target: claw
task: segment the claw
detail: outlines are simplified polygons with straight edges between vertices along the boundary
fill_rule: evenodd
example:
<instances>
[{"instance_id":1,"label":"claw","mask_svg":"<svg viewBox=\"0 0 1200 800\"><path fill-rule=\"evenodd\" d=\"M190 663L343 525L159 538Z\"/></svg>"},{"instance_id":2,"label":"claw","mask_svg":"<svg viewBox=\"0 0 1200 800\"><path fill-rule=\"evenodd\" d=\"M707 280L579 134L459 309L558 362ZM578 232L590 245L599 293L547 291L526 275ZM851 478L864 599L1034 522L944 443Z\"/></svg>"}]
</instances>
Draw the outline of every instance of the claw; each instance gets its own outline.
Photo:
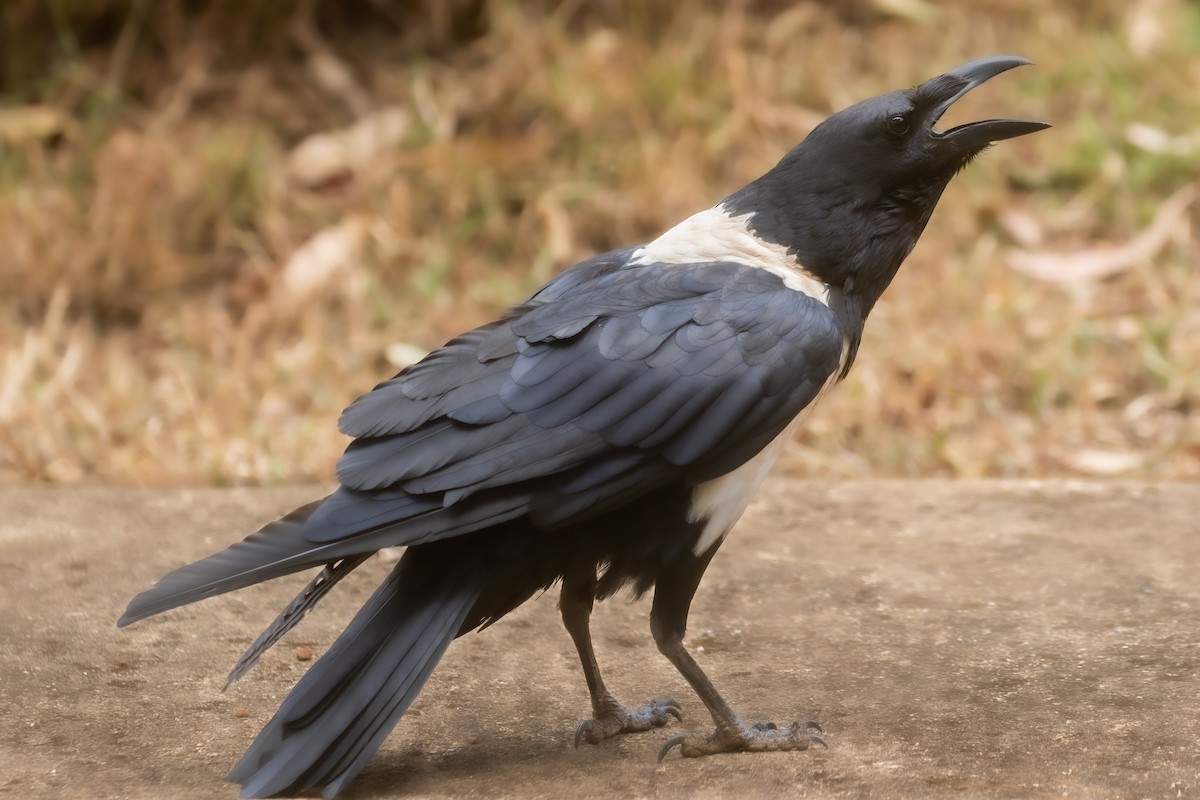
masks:
<instances>
[{"instance_id":1,"label":"claw","mask_svg":"<svg viewBox=\"0 0 1200 800\"><path fill-rule=\"evenodd\" d=\"M576 749L584 741L595 744L618 734L646 731L668 725L670 716L681 722L683 718L679 705L673 699L664 697L649 701L641 707L631 709L620 705L615 700L611 701L611 708L601 712L597 717L581 721L576 728L574 742Z\"/></svg>"},{"instance_id":2,"label":"claw","mask_svg":"<svg viewBox=\"0 0 1200 800\"><path fill-rule=\"evenodd\" d=\"M574 744L575 749L578 749L582 740L584 735L592 728L593 724L592 720L587 719L580 722L575 731Z\"/></svg>"},{"instance_id":3,"label":"claw","mask_svg":"<svg viewBox=\"0 0 1200 800\"><path fill-rule=\"evenodd\" d=\"M820 725L811 721L796 721L783 728L770 721L759 722L753 725L737 720L737 727L732 729L720 729L706 737L689 734L680 734L666 741L659 751L658 762L662 762L672 749L678 746L682 757L689 758L722 753L785 751L799 751L808 749L813 745L819 745L828 750L829 746L824 737L811 731L821 731Z\"/></svg>"},{"instance_id":4,"label":"claw","mask_svg":"<svg viewBox=\"0 0 1200 800\"><path fill-rule=\"evenodd\" d=\"M824 732L821 726L816 722L812 720L807 720L803 721L795 721L787 728L794 734L799 734L804 731L804 737L811 743L819 744L827 750L829 750L829 746L826 740L819 734ZM815 730L819 733L806 733L811 730Z\"/></svg>"},{"instance_id":5,"label":"claw","mask_svg":"<svg viewBox=\"0 0 1200 800\"><path fill-rule=\"evenodd\" d=\"M670 751L677 746L681 746L688 737L685 733L671 738L664 743L658 754L657 760L660 764Z\"/></svg>"}]
</instances>

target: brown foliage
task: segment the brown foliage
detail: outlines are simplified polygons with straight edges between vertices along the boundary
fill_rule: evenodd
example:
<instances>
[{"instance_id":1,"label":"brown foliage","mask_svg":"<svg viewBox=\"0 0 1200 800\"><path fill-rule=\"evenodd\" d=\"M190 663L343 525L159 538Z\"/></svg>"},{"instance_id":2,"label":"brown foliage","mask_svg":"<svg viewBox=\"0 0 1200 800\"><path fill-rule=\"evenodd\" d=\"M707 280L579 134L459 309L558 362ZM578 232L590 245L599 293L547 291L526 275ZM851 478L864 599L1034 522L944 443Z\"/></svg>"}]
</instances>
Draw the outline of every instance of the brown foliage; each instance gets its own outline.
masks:
<instances>
[{"instance_id":1,"label":"brown foliage","mask_svg":"<svg viewBox=\"0 0 1200 800\"><path fill-rule=\"evenodd\" d=\"M957 114L1047 117L1054 130L997 147L952 185L926 236L873 317L856 371L809 421L788 465L800 473L847 475L1039 475L1132 473L1156 478L1200 475L1200 433L1188 417L1197 400L1200 330L1194 203L1159 225L1166 233L1100 277L1047 281L1009 268L1031 252L1044 263L1085 263L1152 228L1165 199L1196 178L1184 120L1198 119L1197 12L1181 0L1120 4L982 0L944 8L916 0L862 0L852 3L474 2L97 0L55 3L14 0L0 15L0 480L164 484L325 480L344 441L333 428L337 412L407 357L489 317L566 265L599 250L644 240L762 172L831 110L987 53L1015 51L1040 63L983 89ZM296 167L302 141L366 124L352 152L312 170ZM1160 130L1176 150L1133 144L1124 131L1132 121ZM368 128L385 116L398 128Z\"/></svg>"}]
</instances>

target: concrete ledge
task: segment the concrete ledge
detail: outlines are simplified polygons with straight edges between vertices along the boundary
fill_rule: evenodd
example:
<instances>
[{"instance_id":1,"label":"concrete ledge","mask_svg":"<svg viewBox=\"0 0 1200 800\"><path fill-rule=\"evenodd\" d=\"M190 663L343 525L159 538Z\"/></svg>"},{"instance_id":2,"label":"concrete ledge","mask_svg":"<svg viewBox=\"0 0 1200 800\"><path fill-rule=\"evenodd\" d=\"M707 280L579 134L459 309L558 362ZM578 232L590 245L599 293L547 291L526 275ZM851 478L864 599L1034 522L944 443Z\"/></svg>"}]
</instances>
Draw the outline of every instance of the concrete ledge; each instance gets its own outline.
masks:
<instances>
[{"instance_id":1,"label":"concrete ledge","mask_svg":"<svg viewBox=\"0 0 1200 800\"><path fill-rule=\"evenodd\" d=\"M585 686L550 592L486 632L457 641L418 702L346 797L1024 797L1170 798L1200 795L1200 486L1042 482L864 482L831 484L773 480L713 563L693 607L689 643L733 705L751 719L817 718L826 728L831 751L653 760L673 728L573 750L572 731L588 709ZM0 795L27 798L234 798L223 776L307 665L304 659L321 653L388 568L370 561L241 682L222 694L224 676L243 648L304 582L298 577L215 599L119 631L112 626L128 598L171 568L216 549L319 493L317 488L260 491L0 490ZM704 708L655 650L646 625L647 603L615 600L598 608L596 644L611 687L629 703L669 693L683 702L686 726L708 730Z\"/></svg>"}]
</instances>

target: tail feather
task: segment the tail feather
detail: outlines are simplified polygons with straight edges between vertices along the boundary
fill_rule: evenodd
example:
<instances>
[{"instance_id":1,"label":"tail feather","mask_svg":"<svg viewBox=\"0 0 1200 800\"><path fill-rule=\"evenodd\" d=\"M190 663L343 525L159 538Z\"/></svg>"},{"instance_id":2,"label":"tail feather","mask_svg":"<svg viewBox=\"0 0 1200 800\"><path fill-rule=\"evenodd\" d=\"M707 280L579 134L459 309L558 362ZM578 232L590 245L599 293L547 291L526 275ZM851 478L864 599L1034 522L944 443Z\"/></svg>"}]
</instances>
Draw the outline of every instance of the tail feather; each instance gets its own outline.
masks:
<instances>
[{"instance_id":1,"label":"tail feather","mask_svg":"<svg viewBox=\"0 0 1200 800\"><path fill-rule=\"evenodd\" d=\"M484 573L477 565L460 565L460 569L428 569L419 548L408 552L321 660L308 670L227 778L243 785L242 797L267 797L319 789L332 798L361 770L416 697L481 593Z\"/></svg>"},{"instance_id":2,"label":"tail feather","mask_svg":"<svg viewBox=\"0 0 1200 800\"><path fill-rule=\"evenodd\" d=\"M523 514L528 509L529 497L518 494L499 492L444 507L441 495L410 495L399 489L370 493L340 489L324 499L299 508L226 549L167 574L153 586L133 598L117 625L122 627L170 609L312 567L327 565L386 547L430 543L490 527Z\"/></svg>"},{"instance_id":3,"label":"tail feather","mask_svg":"<svg viewBox=\"0 0 1200 800\"><path fill-rule=\"evenodd\" d=\"M325 500L321 500L297 508L286 516L267 525L241 542L199 561L176 570L163 577L152 587L133 598L117 624L121 627L176 607L291 573L310 564L293 565L296 554L312 548L304 540L304 526L309 517Z\"/></svg>"},{"instance_id":4,"label":"tail feather","mask_svg":"<svg viewBox=\"0 0 1200 800\"><path fill-rule=\"evenodd\" d=\"M441 658L461 622L461 618L439 639L436 634L430 635L426 646L414 649L388 677L388 691L380 695L367 711L354 720L337 742L322 757L323 766L320 776L313 775L314 783L323 786L324 795L334 797L363 769L416 697Z\"/></svg>"},{"instance_id":5,"label":"tail feather","mask_svg":"<svg viewBox=\"0 0 1200 800\"><path fill-rule=\"evenodd\" d=\"M361 555L343 559L328 565L304 588L246 650L228 675L225 688L241 678L255 665L263 653L271 647L302 620L307 613L343 578L365 561L370 555Z\"/></svg>"}]
</instances>

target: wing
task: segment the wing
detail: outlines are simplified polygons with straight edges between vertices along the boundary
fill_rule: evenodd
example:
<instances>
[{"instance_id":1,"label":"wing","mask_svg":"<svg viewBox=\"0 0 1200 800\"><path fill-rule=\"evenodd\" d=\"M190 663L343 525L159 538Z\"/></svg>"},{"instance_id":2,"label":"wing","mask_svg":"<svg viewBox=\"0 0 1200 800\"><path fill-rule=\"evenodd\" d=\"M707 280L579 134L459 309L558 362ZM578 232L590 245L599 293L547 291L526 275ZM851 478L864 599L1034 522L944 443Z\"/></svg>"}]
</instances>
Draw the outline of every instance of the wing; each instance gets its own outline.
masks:
<instances>
[{"instance_id":1,"label":"wing","mask_svg":"<svg viewBox=\"0 0 1200 800\"><path fill-rule=\"evenodd\" d=\"M306 568L353 558L385 546L410 545L461 535L522 517L543 528L555 529L619 506L670 482L698 483L732 471L761 450L835 378L843 351L843 334L834 314L816 299L786 287L780 277L761 269L729 262L629 265L630 250L589 260L565 272L504 318L462 335L356 401L341 415L341 431L355 438L337 466L341 487L326 499L298 510L221 552L172 573L132 602L121 625L183 604ZM321 597L326 580L312 599L307 589L267 636L272 642Z\"/></svg>"},{"instance_id":2,"label":"wing","mask_svg":"<svg viewBox=\"0 0 1200 800\"><path fill-rule=\"evenodd\" d=\"M314 541L336 540L370 525L403 523L409 512L385 522L373 502L356 514L363 497L381 492L434 502L460 520L478 502L484 523L500 504L544 527L559 526L626 502L671 480L703 481L734 469L764 447L816 396L838 369L844 340L834 315L816 299L788 288L771 272L735 263L657 264L564 273L565 291L556 281L504 319L466 334L358 400L341 416L342 431L356 437L337 467L343 490L313 514L308 531ZM445 533L434 528L400 536L396 543L423 541L462 531L454 524Z\"/></svg>"}]
</instances>

